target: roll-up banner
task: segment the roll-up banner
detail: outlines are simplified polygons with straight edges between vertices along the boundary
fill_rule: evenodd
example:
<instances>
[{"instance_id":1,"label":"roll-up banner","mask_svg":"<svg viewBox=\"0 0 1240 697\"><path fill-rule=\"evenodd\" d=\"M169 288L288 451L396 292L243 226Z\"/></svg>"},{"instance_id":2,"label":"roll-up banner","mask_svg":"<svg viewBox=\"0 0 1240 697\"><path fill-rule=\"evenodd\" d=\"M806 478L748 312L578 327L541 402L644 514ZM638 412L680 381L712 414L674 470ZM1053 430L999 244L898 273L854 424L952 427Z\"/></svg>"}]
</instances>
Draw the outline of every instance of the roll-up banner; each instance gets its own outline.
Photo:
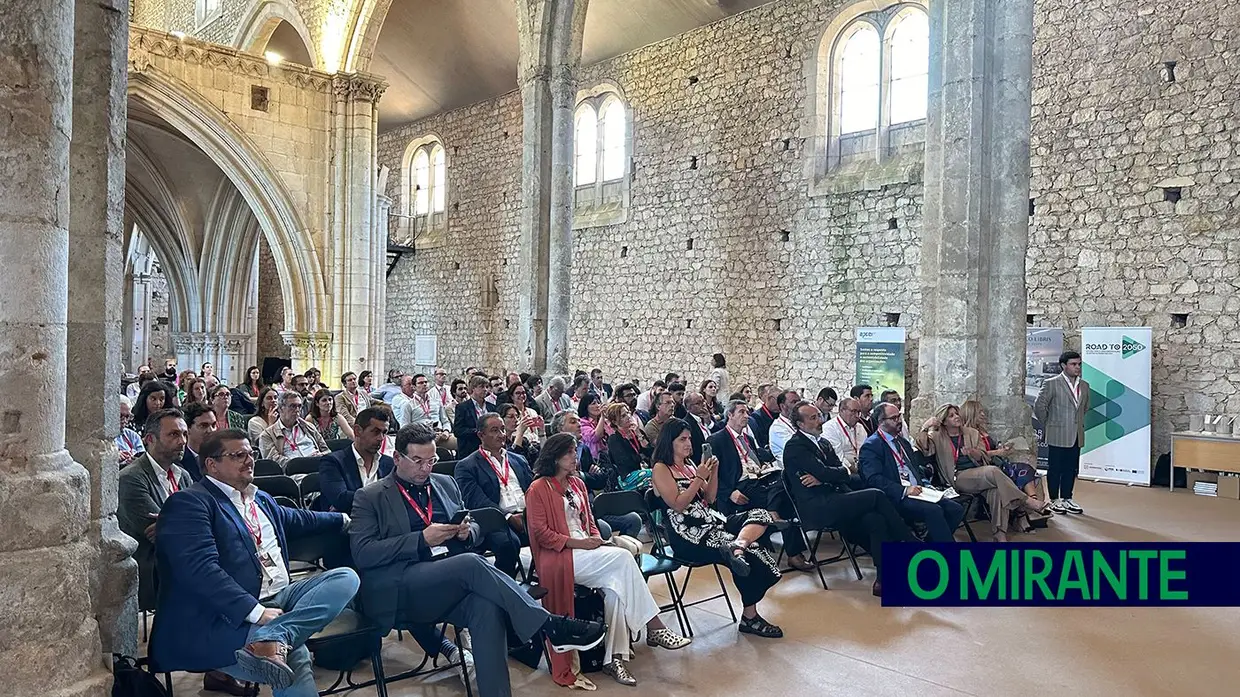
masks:
<instances>
[{"instance_id":1,"label":"roll-up banner","mask_svg":"<svg viewBox=\"0 0 1240 697\"><path fill-rule=\"evenodd\" d=\"M1081 455L1080 476L1112 482L1148 485L1150 480L1151 438L1151 408L1152 330L1147 327L1123 328L1087 327L1082 330L1083 379L1089 384L1089 407L1084 416L1085 437Z\"/></svg>"},{"instance_id":2,"label":"roll-up banner","mask_svg":"<svg viewBox=\"0 0 1240 697\"><path fill-rule=\"evenodd\" d=\"M876 403L884 390L896 390L903 398L905 394L905 352L906 330L900 327L861 327L856 329L856 384L869 384L872 388Z\"/></svg>"}]
</instances>

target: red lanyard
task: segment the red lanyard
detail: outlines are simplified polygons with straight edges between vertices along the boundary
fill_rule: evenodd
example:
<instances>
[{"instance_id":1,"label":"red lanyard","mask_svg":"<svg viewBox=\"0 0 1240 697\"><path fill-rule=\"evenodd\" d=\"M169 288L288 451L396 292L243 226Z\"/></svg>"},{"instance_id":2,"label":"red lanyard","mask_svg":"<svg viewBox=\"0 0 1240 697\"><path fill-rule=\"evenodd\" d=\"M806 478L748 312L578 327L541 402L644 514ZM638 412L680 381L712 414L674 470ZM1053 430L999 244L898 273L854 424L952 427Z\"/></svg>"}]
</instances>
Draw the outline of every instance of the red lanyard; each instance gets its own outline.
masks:
<instances>
[{"instance_id":1,"label":"red lanyard","mask_svg":"<svg viewBox=\"0 0 1240 697\"><path fill-rule=\"evenodd\" d=\"M429 395L417 398L425 414L429 417L431 413L429 399Z\"/></svg>"},{"instance_id":2,"label":"red lanyard","mask_svg":"<svg viewBox=\"0 0 1240 697\"><path fill-rule=\"evenodd\" d=\"M773 421L776 419L775 415L770 412L768 408L764 404L761 408L764 413Z\"/></svg>"},{"instance_id":3,"label":"red lanyard","mask_svg":"<svg viewBox=\"0 0 1240 697\"><path fill-rule=\"evenodd\" d=\"M360 408L360 392L355 392L352 396L352 400L356 409Z\"/></svg>"},{"instance_id":4,"label":"red lanyard","mask_svg":"<svg viewBox=\"0 0 1240 697\"><path fill-rule=\"evenodd\" d=\"M385 454L387 438L386 435L381 442L380 446L379 451L380 456L386 455Z\"/></svg>"},{"instance_id":5,"label":"red lanyard","mask_svg":"<svg viewBox=\"0 0 1240 697\"><path fill-rule=\"evenodd\" d=\"M632 445L635 451L639 454L641 453L641 447L638 439L635 435L633 436L624 436Z\"/></svg>"},{"instance_id":6,"label":"red lanyard","mask_svg":"<svg viewBox=\"0 0 1240 697\"><path fill-rule=\"evenodd\" d=\"M581 497L582 502L586 500L584 494L577 487L577 482L573 479L569 479L569 486L568 490L572 492L572 495L562 488L558 480L553 477L550 480L554 489L568 500L570 507L577 511L578 517L583 530L589 531L584 505L579 507L573 497L577 496Z\"/></svg>"},{"instance_id":7,"label":"red lanyard","mask_svg":"<svg viewBox=\"0 0 1240 697\"><path fill-rule=\"evenodd\" d=\"M730 427L726 428L733 441L742 460L749 460L749 449L747 440L743 443L734 433ZM744 437L744 433L742 431L742 438Z\"/></svg>"},{"instance_id":8,"label":"red lanyard","mask_svg":"<svg viewBox=\"0 0 1240 697\"><path fill-rule=\"evenodd\" d=\"M858 453L858 447L855 440L852 429L848 427L837 415L836 420L853 448L855 453Z\"/></svg>"},{"instance_id":9,"label":"red lanyard","mask_svg":"<svg viewBox=\"0 0 1240 697\"><path fill-rule=\"evenodd\" d=\"M409 505L419 516L423 521L426 526L430 526L433 514L433 499L431 487L429 483L426 485L428 502L425 510L418 504L406 490L405 487L398 482L398 489Z\"/></svg>"},{"instance_id":10,"label":"red lanyard","mask_svg":"<svg viewBox=\"0 0 1240 697\"><path fill-rule=\"evenodd\" d=\"M984 444L984 448L988 451L992 449L992 445L988 435L981 435Z\"/></svg>"},{"instance_id":11,"label":"red lanyard","mask_svg":"<svg viewBox=\"0 0 1240 697\"><path fill-rule=\"evenodd\" d=\"M251 500L248 505L247 514L243 518L248 530L253 538L257 549L261 551L262 543L261 518L260 520L258 509L254 500Z\"/></svg>"},{"instance_id":12,"label":"red lanyard","mask_svg":"<svg viewBox=\"0 0 1240 697\"><path fill-rule=\"evenodd\" d=\"M906 467L906 460L895 446L894 439L886 441L900 467Z\"/></svg>"},{"instance_id":13,"label":"red lanyard","mask_svg":"<svg viewBox=\"0 0 1240 697\"><path fill-rule=\"evenodd\" d=\"M172 492L175 493L179 491L179 488L178 484L171 468L166 471L167 478Z\"/></svg>"},{"instance_id":14,"label":"red lanyard","mask_svg":"<svg viewBox=\"0 0 1240 697\"><path fill-rule=\"evenodd\" d=\"M298 444L301 434L298 424L293 427L293 433L291 437L286 436L286 445L291 453L299 453L300 449Z\"/></svg>"},{"instance_id":15,"label":"red lanyard","mask_svg":"<svg viewBox=\"0 0 1240 697\"><path fill-rule=\"evenodd\" d=\"M959 437L960 443L959 447L957 444L957 438L949 436L949 440L953 451L953 462L959 461L960 452L963 447L963 434Z\"/></svg>"},{"instance_id":16,"label":"red lanyard","mask_svg":"<svg viewBox=\"0 0 1240 697\"><path fill-rule=\"evenodd\" d=\"M440 396L441 404L447 404L447 393L446 388L440 386L435 388Z\"/></svg>"},{"instance_id":17,"label":"red lanyard","mask_svg":"<svg viewBox=\"0 0 1240 697\"><path fill-rule=\"evenodd\" d=\"M496 460L484 449L480 447L479 451L486 459L500 480L503 486L507 486L511 473L511 469L508 464L508 459L507 452L504 450L502 462Z\"/></svg>"}]
</instances>

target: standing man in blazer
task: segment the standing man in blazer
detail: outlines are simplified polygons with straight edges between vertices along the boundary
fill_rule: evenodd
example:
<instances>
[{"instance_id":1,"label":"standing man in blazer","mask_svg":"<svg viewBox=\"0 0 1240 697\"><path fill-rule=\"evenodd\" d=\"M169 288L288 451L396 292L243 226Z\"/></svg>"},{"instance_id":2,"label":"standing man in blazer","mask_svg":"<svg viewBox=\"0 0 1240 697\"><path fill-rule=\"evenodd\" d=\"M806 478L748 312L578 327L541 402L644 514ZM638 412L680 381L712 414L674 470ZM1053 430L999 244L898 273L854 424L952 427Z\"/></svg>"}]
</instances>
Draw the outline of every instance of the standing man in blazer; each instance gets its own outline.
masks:
<instances>
[{"instance_id":1,"label":"standing man in blazer","mask_svg":"<svg viewBox=\"0 0 1240 697\"><path fill-rule=\"evenodd\" d=\"M1048 446L1047 488L1052 510L1057 513L1083 514L1083 510L1073 499L1074 485L1079 472L1080 451L1084 438L1084 416L1090 405L1090 387L1082 378L1082 359L1079 353L1070 350L1061 354L1059 361L1061 368L1061 374L1044 382L1034 405L1034 413L1044 426L1044 439Z\"/></svg>"},{"instance_id":2,"label":"standing man in blazer","mask_svg":"<svg viewBox=\"0 0 1240 697\"><path fill-rule=\"evenodd\" d=\"M464 400L456 405L451 428L457 440L457 456L459 460L471 454L479 448L478 426L480 417L495 410L486 400L489 390L490 381L484 376L477 375L469 377L468 388L469 399Z\"/></svg>"},{"instance_id":3,"label":"standing man in blazer","mask_svg":"<svg viewBox=\"0 0 1240 697\"><path fill-rule=\"evenodd\" d=\"M304 646L307 639L333 621L354 596L360 583L354 570L342 567L292 583L288 565L289 537L338 533L348 526L348 517L339 513L322 513L283 507L254 485L254 455L245 431L228 429L209 435L201 450L205 479L167 499L157 527L156 541L160 574L165 578L150 639L150 659L157 672L219 670L239 680L272 684L274 697L317 697L310 652Z\"/></svg>"},{"instance_id":4,"label":"standing man in blazer","mask_svg":"<svg viewBox=\"0 0 1240 697\"><path fill-rule=\"evenodd\" d=\"M523 643L541 633L558 653L591 648L602 641L605 631L603 624L553 616L499 570L474 552L480 542L478 526L466 518L453 525L452 520L465 505L453 478L431 472L436 461L433 429L424 425L403 426L396 437L394 473L356 493L353 510L355 519L349 531L352 553L362 577L361 597L367 617L375 622L384 636L401 620L420 624L444 622L469 629L476 666L479 697L510 697L507 662L507 637L510 631Z\"/></svg>"},{"instance_id":5,"label":"standing man in blazer","mask_svg":"<svg viewBox=\"0 0 1240 697\"><path fill-rule=\"evenodd\" d=\"M927 528L927 540L934 542L953 542L954 532L964 517L964 507L953 499L945 497L934 503L915 498L930 479L920 468L908 440L902 437L903 418L899 409L888 403L878 403L871 412L871 420L877 430L862 444L858 458L860 474L866 485L884 492L905 520L924 523Z\"/></svg>"},{"instance_id":6,"label":"standing man in blazer","mask_svg":"<svg viewBox=\"0 0 1240 697\"><path fill-rule=\"evenodd\" d=\"M470 509L496 508L505 515L509 528L493 532L483 540L483 546L495 553L495 566L510 576L515 576L518 566L520 548L528 543L524 521L525 502L524 495L533 480L533 474L524 458L506 450L506 431L500 416L494 413L486 413L480 419L477 425L481 446L458 462L454 474L466 507Z\"/></svg>"}]
</instances>

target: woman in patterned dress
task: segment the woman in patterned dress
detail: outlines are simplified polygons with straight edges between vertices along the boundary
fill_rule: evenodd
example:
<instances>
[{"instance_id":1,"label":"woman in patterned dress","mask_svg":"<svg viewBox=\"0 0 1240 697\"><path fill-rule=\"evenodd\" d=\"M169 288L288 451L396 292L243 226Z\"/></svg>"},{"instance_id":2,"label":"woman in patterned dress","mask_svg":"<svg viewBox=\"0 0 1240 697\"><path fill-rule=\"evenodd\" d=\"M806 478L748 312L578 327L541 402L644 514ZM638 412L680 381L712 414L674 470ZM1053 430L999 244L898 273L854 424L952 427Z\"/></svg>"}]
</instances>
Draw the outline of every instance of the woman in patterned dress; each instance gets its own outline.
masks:
<instances>
[{"instance_id":1,"label":"woman in patterned dress","mask_svg":"<svg viewBox=\"0 0 1240 697\"><path fill-rule=\"evenodd\" d=\"M758 509L726 516L711 507L717 495L718 481L716 476L717 460L713 456L696 468L691 460L692 444L688 423L674 417L662 429L652 457L654 488L666 504L667 531L676 558L696 563L724 562L730 567L744 607L739 627L740 632L778 639L784 635L779 627L768 622L758 614L757 604L780 578L780 572L770 551L756 544L773 522L769 512Z\"/></svg>"}]
</instances>

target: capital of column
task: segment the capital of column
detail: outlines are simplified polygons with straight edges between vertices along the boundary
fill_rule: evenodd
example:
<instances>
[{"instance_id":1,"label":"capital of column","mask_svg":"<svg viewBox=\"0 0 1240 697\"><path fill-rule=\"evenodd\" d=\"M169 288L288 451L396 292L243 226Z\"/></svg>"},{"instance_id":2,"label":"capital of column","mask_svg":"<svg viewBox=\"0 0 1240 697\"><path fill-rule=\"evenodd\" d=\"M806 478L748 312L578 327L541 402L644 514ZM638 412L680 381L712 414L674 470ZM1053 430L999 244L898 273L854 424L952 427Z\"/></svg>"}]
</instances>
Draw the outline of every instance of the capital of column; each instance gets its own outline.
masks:
<instances>
[{"instance_id":1,"label":"capital of column","mask_svg":"<svg viewBox=\"0 0 1240 697\"><path fill-rule=\"evenodd\" d=\"M361 72L346 74L338 74L332 77L332 91L338 101L363 101L373 103L377 103L388 86L387 82L377 76Z\"/></svg>"},{"instance_id":2,"label":"capital of column","mask_svg":"<svg viewBox=\"0 0 1240 697\"><path fill-rule=\"evenodd\" d=\"M329 352L333 335L329 333L284 331L281 336L286 346L290 348L291 358L295 361L320 361L325 360Z\"/></svg>"}]
</instances>

